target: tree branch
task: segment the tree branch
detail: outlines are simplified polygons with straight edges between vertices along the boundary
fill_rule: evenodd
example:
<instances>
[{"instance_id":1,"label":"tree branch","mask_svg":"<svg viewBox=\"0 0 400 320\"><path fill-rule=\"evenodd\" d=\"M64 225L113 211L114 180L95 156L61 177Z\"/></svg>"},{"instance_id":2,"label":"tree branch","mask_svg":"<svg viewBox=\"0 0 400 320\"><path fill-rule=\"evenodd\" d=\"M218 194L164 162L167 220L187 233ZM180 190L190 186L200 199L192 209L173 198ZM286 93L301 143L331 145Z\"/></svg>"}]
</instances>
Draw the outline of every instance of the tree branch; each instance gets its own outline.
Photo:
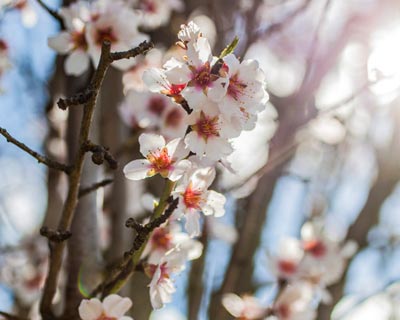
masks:
<instances>
[{"instance_id":1,"label":"tree branch","mask_svg":"<svg viewBox=\"0 0 400 320\"><path fill-rule=\"evenodd\" d=\"M61 15L55 10L50 8L41 0L37 0L38 4L46 11L55 19L59 22L61 29L65 29L65 27L63 19Z\"/></svg>"},{"instance_id":2,"label":"tree branch","mask_svg":"<svg viewBox=\"0 0 400 320\"><path fill-rule=\"evenodd\" d=\"M75 158L73 169L69 176L69 189L57 230L60 232L64 232L70 229L79 196L79 189L85 155L87 151L86 148L94 112L98 95L106 73L109 67L114 60L111 56L111 43L108 41L103 41L100 60L97 68L94 73L88 88L93 91L84 105L79 136L79 149ZM64 242L55 243L50 246L50 261L49 268L40 305L40 311L44 320L52 320L54 317L52 310L52 303L57 287L59 272L61 268L64 251L66 243ZM138 55L149 50L154 45L144 42L136 48L129 51L131 56Z\"/></svg>"},{"instance_id":3,"label":"tree branch","mask_svg":"<svg viewBox=\"0 0 400 320\"><path fill-rule=\"evenodd\" d=\"M88 187L81 188L79 191L78 197L80 198L100 188L108 185L112 183L113 181L113 179L105 179L101 181L96 183Z\"/></svg>"},{"instance_id":4,"label":"tree branch","mask_svg":"<svg viewBox=\"0 0 400 320\"><path fill-rule=\"evenodd\" d=\"M62 171L68 174L72 171L72 167L58 162L40 154L35 151L31 149L23 143L19 141L9 134L4 128L0 127L0 134L4 136L6 138L7 142L11 143L15 145L36 159L38 162L43 164L51 168Z\"/></svg>"}]
</instances>

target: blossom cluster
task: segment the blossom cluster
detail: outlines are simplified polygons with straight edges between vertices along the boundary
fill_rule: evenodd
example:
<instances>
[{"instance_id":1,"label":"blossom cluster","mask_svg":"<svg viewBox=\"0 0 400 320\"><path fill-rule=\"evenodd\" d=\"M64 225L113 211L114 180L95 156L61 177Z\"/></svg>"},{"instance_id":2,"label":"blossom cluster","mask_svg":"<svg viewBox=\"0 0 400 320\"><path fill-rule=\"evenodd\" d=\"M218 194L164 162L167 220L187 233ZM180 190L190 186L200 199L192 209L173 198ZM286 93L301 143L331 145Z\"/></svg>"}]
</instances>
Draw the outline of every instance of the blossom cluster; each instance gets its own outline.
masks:
<instances>
[{"instance_id":1,"label":"blossom cluster","mask_svg":"<svg viewBox=\"0 0 400 320\"><path fill-rule=\"evenodd\" d=\"M102 43L106 40L110 42L112 51L122 51L130 49L150 37L139 31L139 27L150 29L156 28L167 22L172 10L181 10L183 6L180 0L161 1L157 0L98 0L90 2L78 1L60 9L59 13L63 20L65 27L58 35L49 38L48 45L59 53L68 55L65 61L65 70L67 74L77 76L88 70L91 60L96 66L100 57ZM121 70L125 70L131 67L136 63L135 59L116 61L113 65Z\"/></svg>"},{"instance_id":2,"label":"blossom cluster","mask_svg":"<svg viewBox=\"0 0 400 320\"><path fill-rule=\"evenodd\" d=\"M233 53L226 50L218 57L212 54L210 43L196 24L190 22L186 25L182 25L178 35L179 41L174 56L161 65L160 52L148 58L145 64L151 67L144 70L137 66L126 73L124 79L127 96L120 109L121 116L125 123L146 131L139 136L140 151L144 158L131 161L124 168L125 177L132 180L141 180L158 174L173 184L172 196L179 199L178 206L166 224L154 231L141 258L147 258L146 272L152 279L150 283L150 295L152 306L157 309L169 302L175 289L172 277L184 269L186 262L201 255L202 247L200 243L192 238L201 235L201 215L220 217L225 213L225 196L209 188L215 180L217 163L229 168L227 157L233 152L232 139L239 136L243 131L254 128L258 113L264 109L268 100L268 95L265 89L265 77L255 60L240 61ZM180 231L177 224L183 218L186 233ZM138 73L142 75L143 86L130 85L134 82L141 83L137 78Z\"/></svg>"},{"instance_id":3,"label":"blossom cluster","mask_svg":"<svg viewBox=\"0 0 400 320\"><path fill-rule=\"evenodd\" d=\"M328 235L321 222L316 220L305 224L302 229L302 239L285 238L281 241L277 254L270 257L270 269L276 277L279 285L279 292L273 304L265 306L253 296L246 296L240 297L232 293L224 296L222 305L234 316L241 319L269 319L269 315L284 320L311 320L316 318L316 300L327 304L332 300L326 287L340 280L345 270L347 260L356 252L356 245L352 242L344 243Z\"/></svg>"}]
</instances>

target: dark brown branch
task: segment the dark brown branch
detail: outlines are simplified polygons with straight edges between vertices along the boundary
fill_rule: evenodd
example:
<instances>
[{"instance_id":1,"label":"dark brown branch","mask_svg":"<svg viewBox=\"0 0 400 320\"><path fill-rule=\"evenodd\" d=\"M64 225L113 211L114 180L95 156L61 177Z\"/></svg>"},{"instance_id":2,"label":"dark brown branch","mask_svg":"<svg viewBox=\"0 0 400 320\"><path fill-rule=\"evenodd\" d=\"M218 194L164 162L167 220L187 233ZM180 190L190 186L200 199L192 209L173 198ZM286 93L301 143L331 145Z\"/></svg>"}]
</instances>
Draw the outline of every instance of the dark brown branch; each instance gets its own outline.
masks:
<instances>
[{"instance_id":1,"label":"dark brown branch","mask_svg":"<svg viewBox=\"0 0 400 320\"><path fill-rule=\"evenodd\" d=\"M87 141L83 147L86 152L92 152L92 160L95 164L100 165L104 163L105 160L108 163L109 167L114 170L118 168L118 163L110 153L108 148L98 145L95 144L89 141Z\"/></svg>"},{"instance_id":2,"label":"dark brown branch","mask_svg":"<svg viewBox=\"0 0 400 320\"><path fill-rule=\"evenodd\" d=\"M49 241L56 242L62 242L70 238L72 234L71 233L70 231L64 231L56 230L52 230L45 226L43 226L40 230L40 234L45 237L49 239Z\"/></svg>"},{"instance_id":3,"label":"dark brown branch","mask_svg":"<svg viewBox=\"0 0 400 320\"><path fill-rule=\"evenodd\" d=\"M113 181L113 179L105 179L101 181L96 183L88 187L81 188L79 191L79 193L78 197L80 198L100 188L108 185L112 183Z\"/></svg>"},{"instance_id":4,"label":"dark brown branch","mask_svg":"<svg viewBox=\"0 0 400 320\"><path fill-rule=\"evenodd\" d=\"M57 230L60 232L65 232L69 230L73 219L79 196L79 189L86 151L87 141L89 141L89 135L98 95L106 73L113 60L111 56L111 43L108 41L103 41L100 59L97 68L94 73L88 88L93 92L88 100L83 106L83 113L79 135L79 148L74 163L73 169L69 176L69 189ZM59 274L62 264L66 242L61 242L55 243L50 251L49 268L40 305L40 310L43 320L54 320L54 315L52 309L52 302L56 292ZM152 45L142 45L137 48L128 51L138 55L148 50Z\"/></svg>"},{"instance_id":5,"label":"dark brown branch","mask_svg":"<svg viewBox=\"0 0 400 320\"><path fill-rule=\"evenodd\" d=\"M55 19L59 22L61 29L65 29L64 21L61 15L55 10L50 8L41 0L37 0L38 4L46 11Z\"/></svg>"},{"instance_id":6,"label":"dark brown branch","mask_svg":"<svg viewBox=\"0 0 400 320\"><path fill-rule=\"evenodd\" d=\"M126 51L110 53L110 57L111 61L115 61L123 59L128 59L133 58L141 54L145 54L151 49L154 47L154 44L151 42L144 41L134 48Z\"/></svg>"},{"instance_id":7,"label":"dark brown branch","mask_svg":"<svg viewBox=\"0 0 400 320\"><path fill-rule=\"evenodd\" d=\"M0 316L1 316L9 320L25 320L27 319L17 316L1 311L0 312Z\"/></svg>"},{"instance_id":8,"label":"dark brown branch","mask_svg":"<svg viewBox=\"0 0 400 320\"><path fill-rule=\"evenodd\" d=\"M85 91L77 94L71 97L63 99L64 98L60 98L57 103L60 109L65 110L70 106L76 106L81 105L85 103L90 100L91 97L94 93L94 91L90 89L86 89Z\"/></svg>"},{"instance_id":9,"label":"dark brown branch","mask_svg":"<svg viewBox=\"0 0 400 320\"><path fill-rule=\"evenodd\" d=\"M40 154L35 151L31 149L23 143L19 141L10 135L4 128L0 127L0 134L4 136L6 138L7 142L11 143L15 145L36 159L38 162L43 164L51 168L62 171L68 174L70 173L72 169L71 166L66 165L58 162Z\"/></svg>"},{"instance_id":10,"label":"dark brown branch","mask_svg":"<svg viewBox=\"0 0 400 320\"><path fill-rule=\"evenodd\" d=\"M164 214L157 218L144 225L137 223L133 218L129 218L126 223L126 227L135 229L137 233L132 248L125 255L132 256L135 251L139 250L140 248L145 242L147 238L154 229L160 226L167 221L177 207L179 202L179 198L173 199L172 196L168 199L169 207L165 210Z\"/></svg>"}]
</instances>

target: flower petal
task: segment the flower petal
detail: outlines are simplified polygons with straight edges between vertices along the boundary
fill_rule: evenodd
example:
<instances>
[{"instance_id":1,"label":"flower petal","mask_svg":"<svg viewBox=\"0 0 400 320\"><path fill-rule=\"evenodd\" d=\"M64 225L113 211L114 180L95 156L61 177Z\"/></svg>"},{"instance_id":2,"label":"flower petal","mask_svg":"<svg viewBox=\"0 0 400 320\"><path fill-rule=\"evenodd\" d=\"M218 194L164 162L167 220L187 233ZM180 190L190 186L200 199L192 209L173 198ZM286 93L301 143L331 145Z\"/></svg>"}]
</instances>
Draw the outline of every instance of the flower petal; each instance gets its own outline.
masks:
<instances>
[{"instance_id":1,"label":"flower petal","mask_svg":"<svg viewBox=\"0 0 400 320\"><path fill-rule=\"evenodd\" d=\"M175 166L173 168L169 173L168 178L172 181L176 181L180 179L186 171L190 169L191 165L191 162L188 160L182 160L173 165Z\"/></svg>"},{"instance_id":2,"label":"flower petal","mask_svg":"<svg viewBox=\"0 0 400 320\"><path fill-rule=\"evenodd\" d=\"M201 234L200 225L200 214L196 211L190 211L185 214L186 219L185 228L188 233L189 233L190 237L195 237L200 235Z\"/></svg>"},{"instance_id":3,"label":"flower petal","mask_svg":"<svg viewBox=\"0 0 400 320\"><path fill-rule=\"evenodd\" d=\"M48 46L59 53L64 54L68 53L73 47L70 34L67 32L61 32L61 33L55 36L48 38Z\"/></svg>"},{"instance_id":4,"label":"flower petal","mask_svg":"<svg viewBox=\"0 0 400 320\"><path fill-rule=\"evenodd\" d=\"M90 61L88 54L85 51L81 50L75 50L69 55L65 61L65 70L66 74L71 75L78 76L85 72L88 69Z\"/></svg>"},{"instance_id":5,"label":"flower petal","mask_svg":"<svg viewBox=\"0 0 400 320\"><path fill-rule=\"evenodd\" d=\"M158 150L160 150L165 147L165 140L163 136L155 134L148 134L144 133L139 136L140 150L140 152L146 157L151 152Z\"/></svg>"},{"instance_id":6,"label":"flower petal","mask_svg":"<svg viewBox=\"0 0 400 320\"><path fill-rule=\"evenodd\" d=\"M108 296L104 299L103 304L104 310L107 316L109 316L119 318L123 316L131 307L132 306L132 302L129 298L125 298L118 296L120 295L113 294Z\"/></svg>"},{"instance_id":7,"label":"flower petal","mask_svg":"<svg viewBox=\"0 0 400 320\"><path fill-rule=\"evenodd\" d=\"M89 300L86 299L82 300L79 306L79 314L82 320L97 320L103 312L103 308L102 304L99 299L95 298L93 298Z\"/></svg>"},{"instance_id":8,"label":"flower petal","mask_svg":"<svg viewBox=\"0 0 400 320\"><path fill-rule=\"evenodd\" d=\"M123 171L126 177L127 178L131 180L141 180L146 178L149 177L150 163L148 160L144 159L140 159L129 162L124 168Z\"/></svg>"}]
</instances>

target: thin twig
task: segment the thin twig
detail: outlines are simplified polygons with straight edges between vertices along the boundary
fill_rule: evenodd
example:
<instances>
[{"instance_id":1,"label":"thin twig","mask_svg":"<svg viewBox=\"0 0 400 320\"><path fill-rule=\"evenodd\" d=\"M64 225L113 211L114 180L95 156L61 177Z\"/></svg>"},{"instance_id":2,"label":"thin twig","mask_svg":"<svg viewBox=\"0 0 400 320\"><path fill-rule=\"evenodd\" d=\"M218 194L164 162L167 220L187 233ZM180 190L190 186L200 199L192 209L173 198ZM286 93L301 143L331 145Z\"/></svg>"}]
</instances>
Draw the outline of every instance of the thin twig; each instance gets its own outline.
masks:
<instances>
[{"instance_id":1,"label":"thin twig","mask_svg":"<svg viewBox=\"0 0 400 320\"><path fill-rule=\"evenodd\" d=\"M0 127L0 134L4 136L6 138L7 142L11 143L15 145L33 157L40 163L44 164L49 167L58 170L62 171L68 174L70 173L72 169L71 166L66 165L58 162L40 154L37 152L31 149L23 143L19 141L9 134L6 129Z\"/></svg>"},{"instance_id":2,"label":"thin twig","mask_svg":"<svg viewBox=\"0 0 400 320\"><path fill-rule=\"evenodd\" d=\"M65 232L69 230L73 219L79 196L79 189L84 161L87 150L87 143L89 140L89 135L97 99L102 84L106 73L109 67L114 60L111 53L111 43L108 41L103 41L101 54L98 66L94 73L88 88L93 91L88 100L83 104L83 113L79 135L79 148L74 161L73 169L69 176L69 189L57 230L60 232ZM43 320L51 320L55 318L52 309L52 303L57 287L58 279L61 268L66 241L56 243L50 243L50 260L48 273L46 280L40 305L40 310ZM153 44L147 44L142 43L139 47L131 50L128 56L138 55L148 50ZM119 56L124 56L120 52Z\"/></svg>"},{"instance_id":3,"label":"thin twig","mask_svg":"<svg viewBox=\"0 0 400 320\"><path fill-rule=\"evenodd\" d=\"M105 179L101 181L96 183L88 187L81 188L79 191L78 197L80 198L92 192L113 182L113 179Z\"/></svg>"},{"instance_id":4,"label":"thin twig","mask_svg":"<svg viewBox=\"0 0 400 320\"><path fill-rule=\"evenodd\" d=\"M52 9L45 4L42 0L37 0L38 4L46 11L55 19L59 22L61 29L65 29L64 21L62 17L56 10Z\"/></svg>"},{"instance_id":5,"label":"thin twig","mask_svg":"<svg viewBox=\"0 0 400 320\"><path fill-rule=\"evenodd\" d=\"M110 57L112 61L114 61L133 58L141 54L145 54L151 49L154 47L154 43L145 41L141 43L136 47L127 51L119 52L114 52L110 53Z\"/></svg>"},{"instance_id":6,"label":"thin twig","mask_svg":"<svg viewBox=\"0 0 400 320\"><path fill-rule=\"evenodd\" d=\"M133 218L128 219L126 223L126 227L133 228L137 233L132 247L127 253L127 255L132 256L135 251L139 250L142 245L143 245L147 238L153 230L159 227L168 220L168 219L172 214L177 207L179 202L179 198L173 199L172 200L172 196L168 199L169 205L167 209L165 210L164 214L157 218L156 218L145 225L138 224Z\"/></svg>"}]
</instances>

